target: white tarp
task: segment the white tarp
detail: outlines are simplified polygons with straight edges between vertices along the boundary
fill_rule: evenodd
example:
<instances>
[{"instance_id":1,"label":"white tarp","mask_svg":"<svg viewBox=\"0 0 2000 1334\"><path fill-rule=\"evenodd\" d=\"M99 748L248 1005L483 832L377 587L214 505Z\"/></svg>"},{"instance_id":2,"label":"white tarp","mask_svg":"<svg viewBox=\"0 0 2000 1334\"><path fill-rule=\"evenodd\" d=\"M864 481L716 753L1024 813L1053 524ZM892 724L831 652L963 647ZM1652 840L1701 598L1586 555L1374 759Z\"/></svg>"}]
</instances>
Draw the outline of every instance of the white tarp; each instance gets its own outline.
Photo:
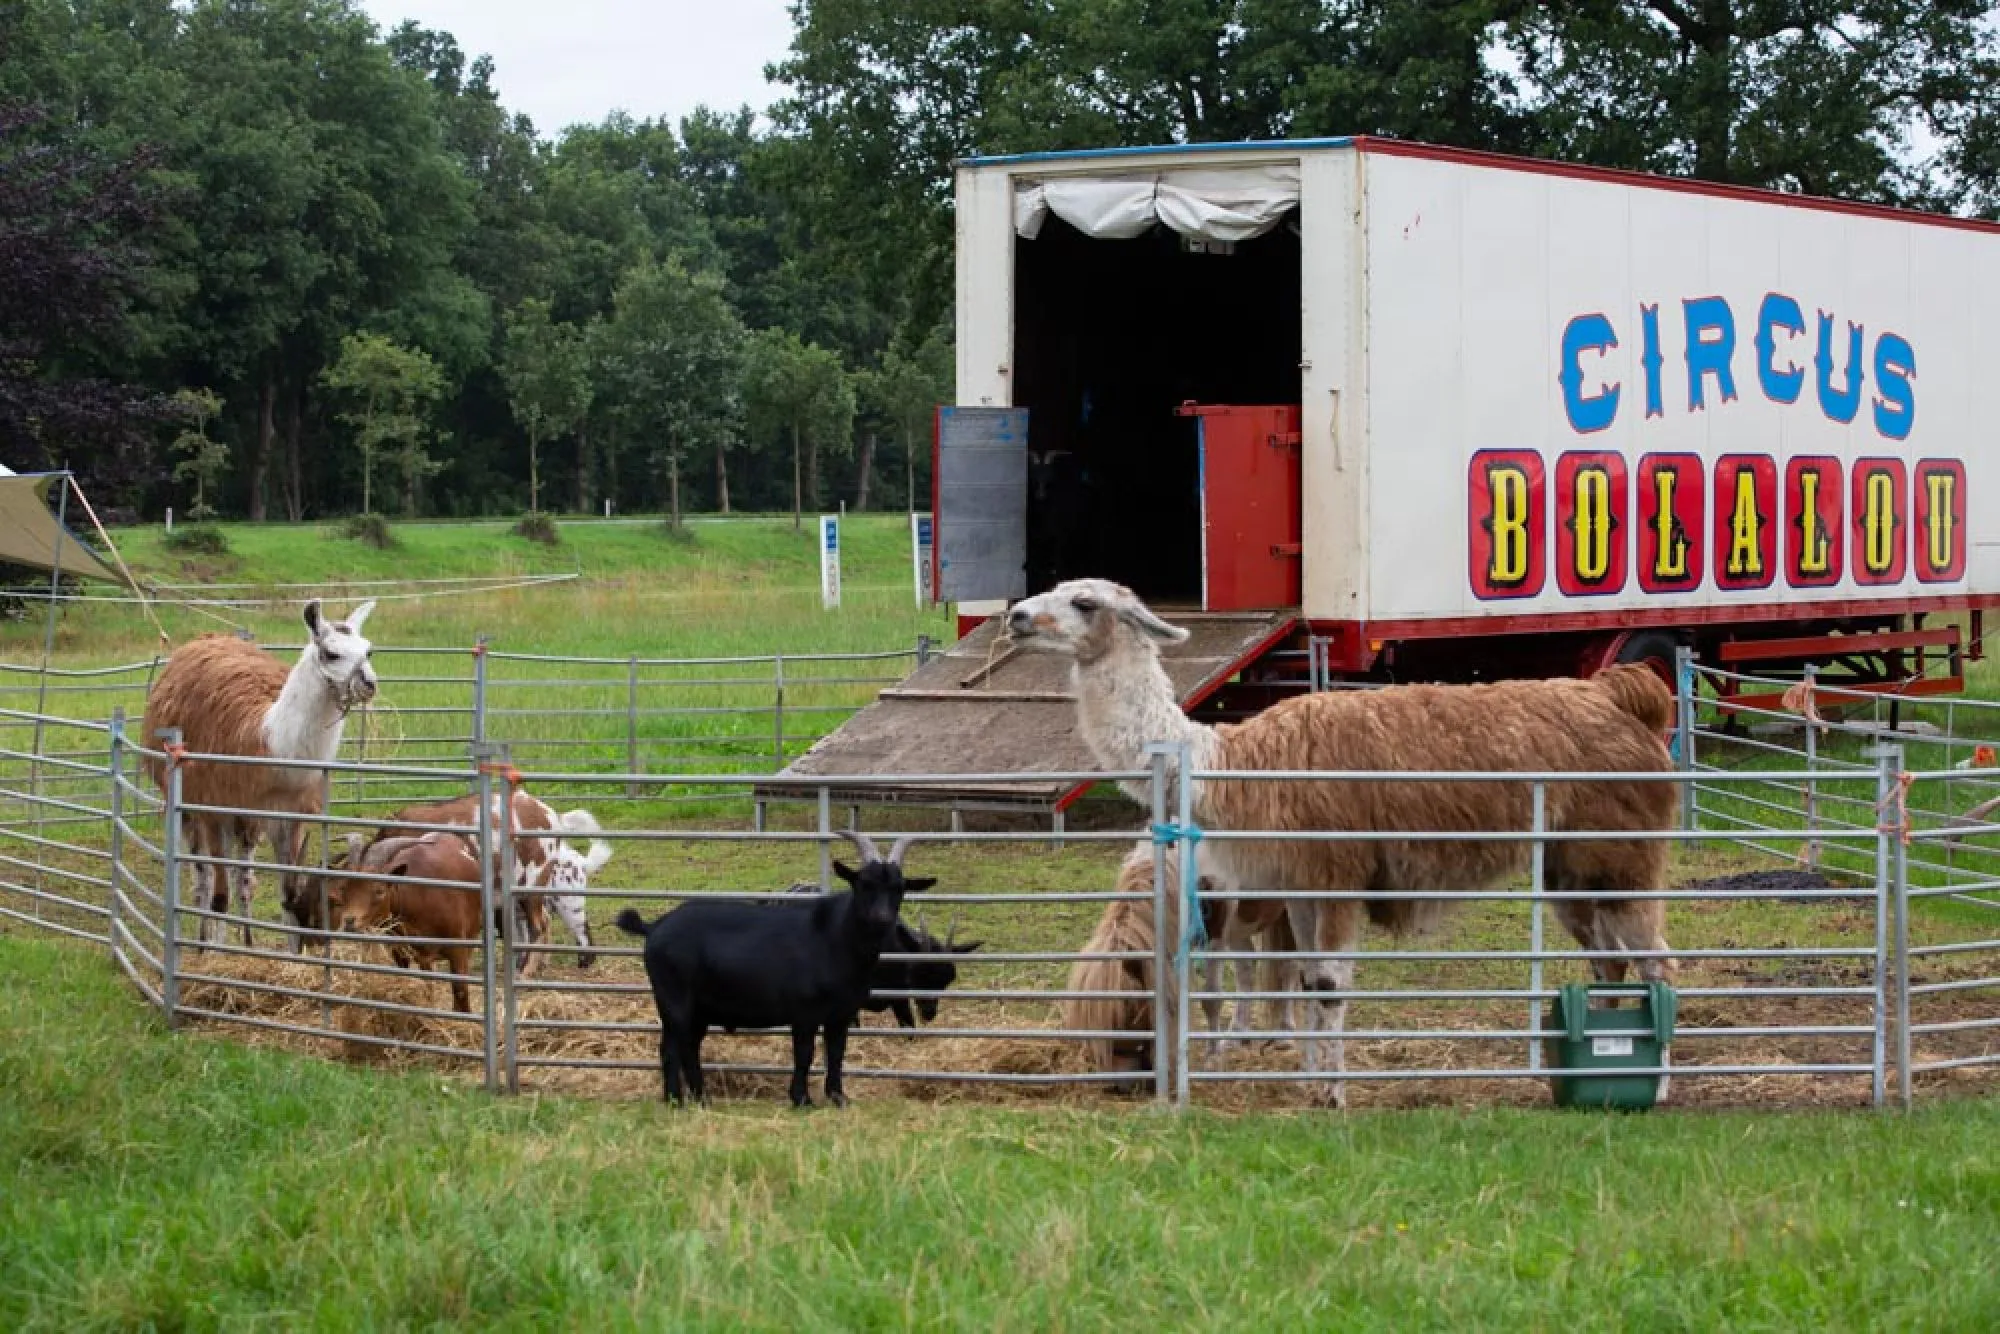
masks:
<instances>
[{"instance_id":1,"label":"white tarp","mask_svg":"<svg viewBox=\"0 0 2000 1334\"><path fill-rule=\"evenodd\" d=\"M1217 241L1243 241L1271 231L1300 200L1299 168L1294 162L1117 174L1016 180L1015 228L1019 236L1033 240L1051 213L1093 239L1128 239L1144 234L1156 221L1185 236Z\"/></svg>"},{"instance_id":2,"label":"white tarp","mask_svg":"<svg viewBox=\"0 0 2000 1334\"><path fill-rule=\"evenodd\" d=\"M94 578L123 585L127 581L57 523L48 503L50 491L65 482L64 474L17 475L0 466L0 561L42 570L50 570L60 556L61 571L82 578Z\"/></svg>"}]
</instances>

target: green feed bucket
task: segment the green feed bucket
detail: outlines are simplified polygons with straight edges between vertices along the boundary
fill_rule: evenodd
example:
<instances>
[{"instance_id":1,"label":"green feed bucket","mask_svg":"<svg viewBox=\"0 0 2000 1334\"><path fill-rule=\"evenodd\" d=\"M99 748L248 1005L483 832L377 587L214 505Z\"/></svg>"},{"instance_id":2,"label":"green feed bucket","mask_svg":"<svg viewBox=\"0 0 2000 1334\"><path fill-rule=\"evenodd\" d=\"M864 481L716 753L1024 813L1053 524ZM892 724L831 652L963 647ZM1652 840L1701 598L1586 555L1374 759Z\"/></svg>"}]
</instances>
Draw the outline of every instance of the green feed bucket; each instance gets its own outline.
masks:
<instances>
[{"instance_id":1,"label":"green feed bucket","mask_svg":"<svg viewBox=\"0 0 2000 1334\"><path fill-rule=\"evenodd\" d=\"M1592 989L1581 983L1564 984L1550 1008L1546 1027L1556 1034L1545 1041L1546 1065L1553 1071L1591 1072L1575 1075L1551 1074L1551 1086L1557 1106L1637 1110L1651 1109L1659 1101L1668 1077L1662 1074L1617 1074L1622 1070L1656 1070L1666 1066L1677 1015L1677 993L1663 981L1646 983L1637 1008L1591 1008ZM1627 988L1600 990L1598 996L1631 998L1635 991Z\"/></svg>"}]
</instances>

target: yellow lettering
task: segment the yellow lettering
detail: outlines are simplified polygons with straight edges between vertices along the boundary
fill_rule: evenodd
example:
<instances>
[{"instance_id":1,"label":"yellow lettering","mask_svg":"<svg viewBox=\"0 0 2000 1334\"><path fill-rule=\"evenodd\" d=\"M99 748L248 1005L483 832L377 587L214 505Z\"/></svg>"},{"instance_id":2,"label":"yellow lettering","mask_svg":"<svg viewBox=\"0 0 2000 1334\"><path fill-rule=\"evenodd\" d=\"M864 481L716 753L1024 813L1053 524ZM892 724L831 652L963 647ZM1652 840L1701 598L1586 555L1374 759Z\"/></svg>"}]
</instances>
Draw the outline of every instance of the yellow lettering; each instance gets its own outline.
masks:
<instances>
[{"instance_id":1,"label":"yellow lettering","mask_svg":"<svg viewBox=\"0 0 2000 1334\"><path fill-rule=\"evenodd\" d=\"M1867 476L1864 487L1863 540L1862 561L1867 572L1874 575L1887 575L1892 570L1895 557L1894 539L1895 517L1893 509L1894 492L1893 477L1885 471L1874 471Z\"/></svg>"},{"instance_id":2,"label":"yellow lettering","mask_svg":"<svg viewBox=\"0 0 2000 1334\"><path fill-rule=\"evenodd\" d=\"M1755 476L1746 468L1737 472L1735 482L1735 496L1731 522L1732 543L1726 571L1733 577L1758 577L1764 573L1759 539L1763 520L1756 508Z\"/></svg>"},{"instance_id":3,"label":"yellow lettering","mask_svg":"<svg viewBox=\"0 0 2000 1334\"><path fill-rule=\"evenodd\" d=\"M1503 587L1524 582L1530 573L1528 477L1523 470L1516 468L1497 468L1488 473L1492 501L1492 552L1488 578L1493 585Z\"/></svg>"},{"instance_id":4,"label":"yellow lettering","mask_svg":"<svg viewBox=\"0 0 2000 1334\"><path fill-rule=\"evenodd\" d=\"M1953 512L1956 477L1948 471L1938 470L1925 475L1930 500L1927 530L1929 563L1931 570L1940 572L1948 570L1953 562L1954 517Z\"/></svg>"},{"instance_id":5,"label":"yellow lettering","mask_svg":"<svg viewBox=\"0 0 2000 1334\"><path fill-rule=\"evenodd\" d=\"M1679 469L1662 467L1654 473L1657 503L1654 523L1657 535L1654 577L1662 581L1684 579L1688 574L1687 555L1689 546L1675 524L1674 505L1680 480Z\"/></svg>"},{"instance_id":6,"label":"yellow lettering","mask_svg":"<svg viewBox=\"0 0 2000 1334\"><path fill-rule=\"evenodd\" d=\"M1804 575L1822 575L1828 572L1829 541L1817 511L1817 502L1821 478L1817 471L1807 470L1799 473L1801 513L1799 572Z\"/></svg>"},{"instance_id":7,"label":"yellow lettering","mask_svg":"<svg viewBox=\"0 0 2000 1334\"><path fill-rule=\"evenodd\" d=\"M1610 478L1602 468L1586 468L1578 471L1575 478L1576 509L1573 518L1575 537L1574 572L1580 581L1592 584L1608 576L1611 558Z\"/></svg>"}]
</instances>

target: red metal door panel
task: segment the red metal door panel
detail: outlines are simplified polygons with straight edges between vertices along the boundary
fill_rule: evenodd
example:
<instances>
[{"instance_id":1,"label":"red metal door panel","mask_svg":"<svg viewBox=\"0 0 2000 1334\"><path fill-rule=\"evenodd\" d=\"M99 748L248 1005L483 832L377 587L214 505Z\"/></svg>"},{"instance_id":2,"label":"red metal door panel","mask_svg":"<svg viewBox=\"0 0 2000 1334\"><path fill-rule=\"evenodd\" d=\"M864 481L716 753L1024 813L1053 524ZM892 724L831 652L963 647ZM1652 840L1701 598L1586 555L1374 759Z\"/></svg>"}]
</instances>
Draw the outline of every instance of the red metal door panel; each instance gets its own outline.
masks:
<instances>
[{"instance_id":1,"label":"red metal door panel","mask_svg":"<svg viewBox=\"0 0 2000 1334\"><path fill-rule=\"evenodd\" d=\"M1211 612L1298 607L1301 596L1301 493L1300 408L1290 406L1189 406L1180 411L1196 418L1200 442L1203 530L1203 606Z\"/></svg>"}]
</instances>

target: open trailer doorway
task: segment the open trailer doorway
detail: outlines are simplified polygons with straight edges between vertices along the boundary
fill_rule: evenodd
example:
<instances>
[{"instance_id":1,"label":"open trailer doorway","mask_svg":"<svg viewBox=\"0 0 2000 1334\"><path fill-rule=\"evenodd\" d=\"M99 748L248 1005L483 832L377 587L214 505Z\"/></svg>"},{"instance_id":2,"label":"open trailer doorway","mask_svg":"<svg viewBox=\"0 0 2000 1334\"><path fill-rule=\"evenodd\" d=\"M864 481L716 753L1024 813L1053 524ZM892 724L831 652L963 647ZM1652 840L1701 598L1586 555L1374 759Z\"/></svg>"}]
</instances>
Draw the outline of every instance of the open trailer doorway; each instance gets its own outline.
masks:
<instances>
[{"instance_id":1,"label":"open trailer doorway","mask_svg":"<svg viewBox=\"0 0 2000 1334\"><path fill-rule=\"evenodd\" d=\"M1056 216L1046 220L1035 237L1016 239L1015 406L1027 409L1029 465L1026 548L1027 584L1031 590L1085 574L1118 580L1158 606L1203 606L1204 532L1201 421L1179 410L1189 404L1292 405L1300 396L1301 280L1298 214L1294 208L1262 235L1234 242L1185 237L1158 223L1130 238L1094 238Z\"/></svg>"}]
</instances>

